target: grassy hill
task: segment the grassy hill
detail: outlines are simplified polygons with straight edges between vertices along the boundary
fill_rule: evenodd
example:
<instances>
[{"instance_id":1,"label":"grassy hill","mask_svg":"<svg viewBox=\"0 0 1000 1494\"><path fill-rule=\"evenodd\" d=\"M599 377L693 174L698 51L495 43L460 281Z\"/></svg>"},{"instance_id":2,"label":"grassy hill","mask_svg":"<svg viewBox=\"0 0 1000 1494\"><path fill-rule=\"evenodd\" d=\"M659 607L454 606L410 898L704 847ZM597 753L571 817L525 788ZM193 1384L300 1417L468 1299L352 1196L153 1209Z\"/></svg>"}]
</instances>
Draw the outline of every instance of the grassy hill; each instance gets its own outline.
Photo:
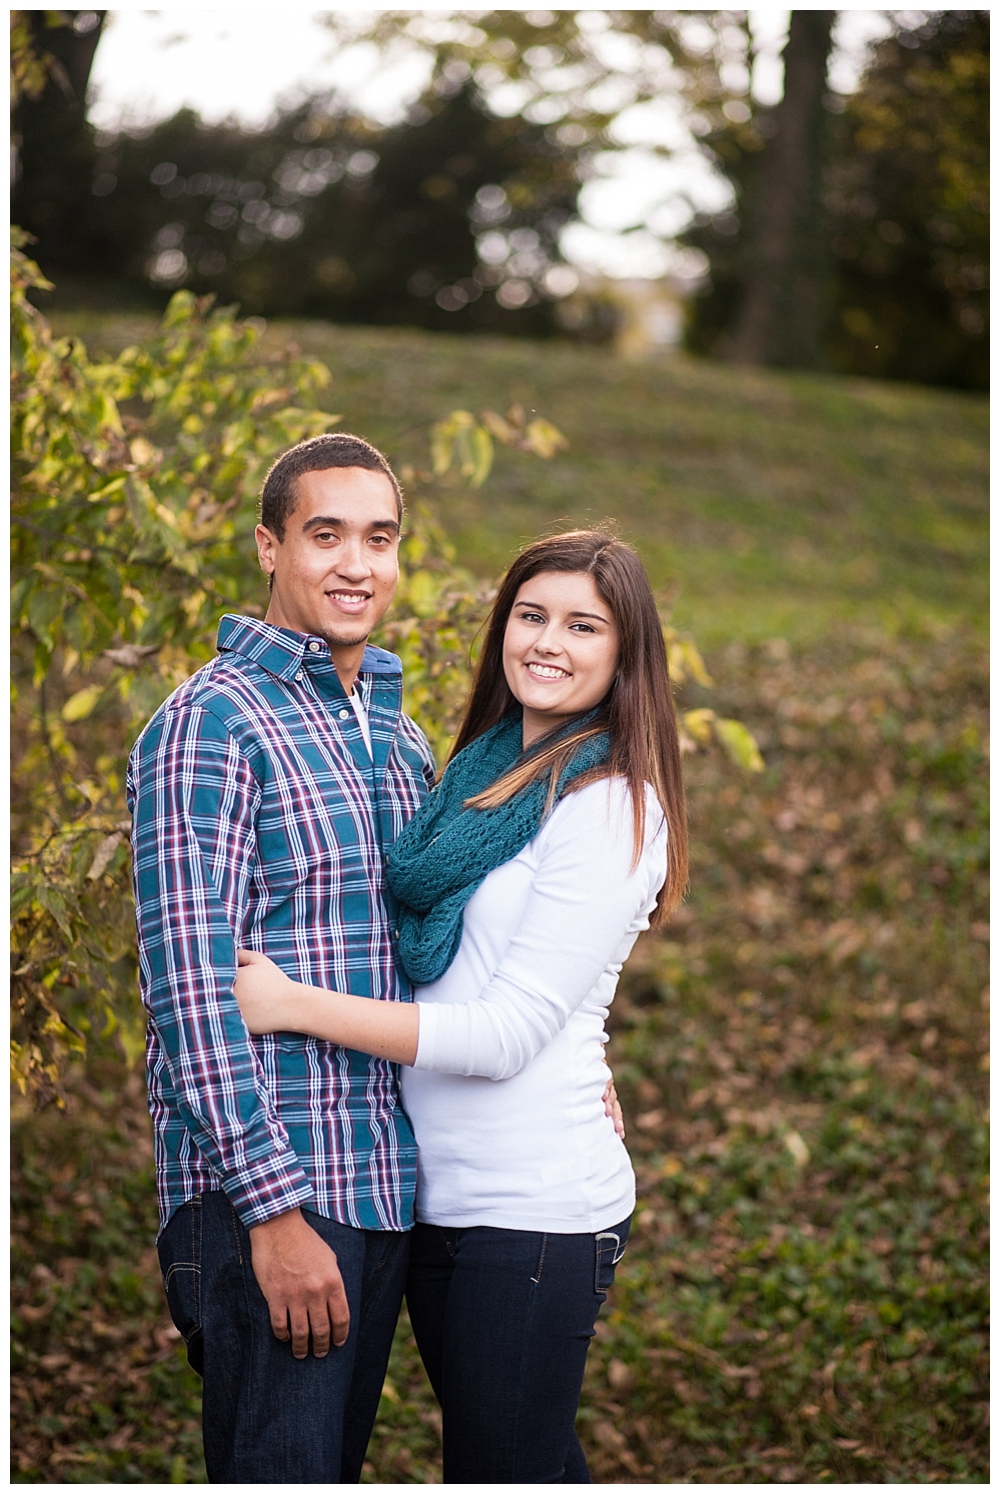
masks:
<instances>
[{"instance_id":1,"label":"grassy hill","mask_svg":"<svg viewBox=\"0 0 1000 1494\"><path fill-rule=\"evenodd\" d=\"M731 370L679 357L629 366L600 351L309 325L270 329L330 362L343 425L373 438L401 462L426 463L426 425L452 407L533 405L565 430L571 450L548 465L503 454L479 496L448 489L435 500L468 564L494 575L518 544L557 523L615 519L705 650L715 687L685 686L681 700L745 720L760 740L767 771L751 778L709 751L686 760L693 847L690 896L663 936L639 941L611 1013L609 1054L623 1098L640 1193L632 1237L590 1357L579 1425L596 1482L987 1482L986 1277L987 927L986 406L981 399L908 387ZM156 1219L141 1078L105 1061L74 1077L67 1112L15 1110L14 1206L15 1482L196 1482L205 1479L198 1438L199 1392L164 1310L152 1245ZM438 1483L440 1419L403 1318L364 1477L367 1482ZM134 339L140 325L62 317L59 326L111 347Z\"/></svg>"},{"instance_id":2,"label":"grassy hill","mask_svg":"<svg viewBox=\"0 0 1000 1494\"><path fill-rule=\"evenodd\" d=\"M384 446L396 461L427 465L426 427L453 407L533 407L556 423L569 439L570 451L549 464L527 463L503 451L483 493L445 492L439 506L464 559L483 574L496 574L520 544L553 526L612 520L641 551L655 584L674 598L675 620L706 641L821 638L831 625L859 621L895 627L915 616L984 623L987 579L987 401L977 397L896 384L734 369L678 355L628 364L601 349L301 323L271 326L267 341L289 339L328 363L334 376L332 403L343 425ZM121 346L147 324L63 315L56 325L83 334L90 345Z\"/></svg>"}]
</instances>

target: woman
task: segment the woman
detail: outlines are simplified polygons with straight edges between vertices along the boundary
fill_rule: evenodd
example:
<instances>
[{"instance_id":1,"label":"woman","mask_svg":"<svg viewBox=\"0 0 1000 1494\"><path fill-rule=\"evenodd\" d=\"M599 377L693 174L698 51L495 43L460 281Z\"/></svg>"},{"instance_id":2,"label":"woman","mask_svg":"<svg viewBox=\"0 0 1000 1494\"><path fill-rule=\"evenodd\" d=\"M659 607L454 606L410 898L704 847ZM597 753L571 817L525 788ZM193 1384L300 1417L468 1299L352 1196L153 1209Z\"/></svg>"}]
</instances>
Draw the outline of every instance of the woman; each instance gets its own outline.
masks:
<instances>
[{"instance_id":1,"label":"woman","mask_svg":"<svg viewBox=\"0 0 1000 1494\"><path fill-rule=\"evenodd\" d=\"M622 965L641 929L660 926L683 893L686 877L686 828L677 733L661 627L648 580L632 548L599 532L581 531L539 540L519 555L499 587L463 725L443 779L386 856L387 879L398 904L399 959L417 988L413 1005L381 1002L300 986L259 955L242 952L236 993L251 1031L301 1031L403 1063L402 1095L418 1141L417 1212L406 1300L418 1345L443 1413L444 1475L447 1482L590 1482L574 1426L589 1339L626 1241L635 1195L629 1158L605 1107L604 1023Z\"/></svg>"}]
</instances>

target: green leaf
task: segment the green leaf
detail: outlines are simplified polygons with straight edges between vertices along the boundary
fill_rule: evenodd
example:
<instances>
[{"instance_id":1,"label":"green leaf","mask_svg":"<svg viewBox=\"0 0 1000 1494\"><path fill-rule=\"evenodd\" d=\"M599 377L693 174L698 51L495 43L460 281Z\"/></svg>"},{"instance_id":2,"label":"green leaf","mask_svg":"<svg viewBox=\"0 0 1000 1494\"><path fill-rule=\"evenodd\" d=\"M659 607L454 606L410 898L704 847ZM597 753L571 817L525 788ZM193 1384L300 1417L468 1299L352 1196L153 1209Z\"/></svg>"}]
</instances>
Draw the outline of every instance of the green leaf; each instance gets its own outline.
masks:
<instances>
[{"instance_id":1,"label":"green leaf","mask_svg":"<svg viewBox=\"0 0 1000 1494\"><path fill-rule=\"evenodd\" d=\"M43 882L37 885L36 897L39 904L53 916L63 933L68 936L72 933L69 917L69 904L64 895L54 887Z\"/></svg>"},{"instance_id":2,"label":"green leaf","mask_svg":"<svg viewBox=\"0 0 1000 1494\"><path fill-rule=\"evenodd\" d=\"M10 905L10 913L13 918L35 899L35 877L29 873L18 873L11 878Z\"/></svg>"}]
</instances>

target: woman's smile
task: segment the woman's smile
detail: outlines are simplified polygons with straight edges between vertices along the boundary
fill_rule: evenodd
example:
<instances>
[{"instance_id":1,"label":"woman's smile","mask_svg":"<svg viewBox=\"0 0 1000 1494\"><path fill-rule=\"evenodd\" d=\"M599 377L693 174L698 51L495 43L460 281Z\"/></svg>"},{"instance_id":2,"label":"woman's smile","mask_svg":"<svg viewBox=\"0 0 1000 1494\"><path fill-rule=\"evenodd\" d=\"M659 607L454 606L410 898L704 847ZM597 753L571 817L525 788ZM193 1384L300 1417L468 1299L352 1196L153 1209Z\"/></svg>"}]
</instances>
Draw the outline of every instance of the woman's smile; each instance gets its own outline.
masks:
<instances>
[{"instance_id":1,"label":"woman's smile","mask_svg":"<svg viewBox=\"0 0 1000 1494\"><path fill-rule=\"evenodd\" d=\"M557 666L546 664L534 660L526 662L525 669L533 678L544 681L560 681L571 677L570 672Z\"/></svg>"}]
</instances>

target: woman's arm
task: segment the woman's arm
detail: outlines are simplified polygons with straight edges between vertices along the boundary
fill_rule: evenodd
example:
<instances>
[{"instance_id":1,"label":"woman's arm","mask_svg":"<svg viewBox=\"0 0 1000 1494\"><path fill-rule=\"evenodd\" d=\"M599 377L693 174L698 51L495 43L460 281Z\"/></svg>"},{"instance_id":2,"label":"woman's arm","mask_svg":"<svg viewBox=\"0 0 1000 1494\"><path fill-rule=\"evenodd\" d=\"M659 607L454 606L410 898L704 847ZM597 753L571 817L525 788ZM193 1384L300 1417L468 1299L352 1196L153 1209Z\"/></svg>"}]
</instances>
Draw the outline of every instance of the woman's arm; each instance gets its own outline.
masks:
<instances>
[{"instance_id":1,"label":"woman's arm","mask_svg":"<svg viewBox=\"0 0 1000 1494\"><path fill-rule=\"evenodd\" d=\"M460 1004L420 1002L419 1046L414 1068L501 1080L520 1072L563 1028L621 948L624 937L644 908L650 907L666 870L666 834L661 811L648 791L645 849L638 865L634 867L631 799L622 780L602 780L565 797L543 829L540 861L516 929L494 974L475 1000Z\"/></svg>"},{"instance_id":2,"label":"woman's arm","mask_svg":"<svg viewBox=\"0 0 1000 1494\"><path fill-rule=\"evenodd\" d=\"M412 1066L417 1053L419 1016L415 1004L375 1000L308 986L291 980L266 955L241 949L238 953L239 967L233 990L250 1033L288 1031L309 1034L351 1049Z\"/></svg>"},{"instance_id":3,"label":"woman's arm","mask_svg":"<svg viewBox=\"0 0 1000 1494\"><path fill-rule=\"evenodd\" d=\"M274 1031L297 1031L396 1062L413 1065L418 1047L419 1009L415 1004L377 1002L292 981L271 960L258 952L240 950L234 992L249 1031L257 1035ZM625 1138L624 1118L612 1078L608 1080L603 1096L606 1114L613 1119L618 1136Z\"/></svg>"}]
</instances>

